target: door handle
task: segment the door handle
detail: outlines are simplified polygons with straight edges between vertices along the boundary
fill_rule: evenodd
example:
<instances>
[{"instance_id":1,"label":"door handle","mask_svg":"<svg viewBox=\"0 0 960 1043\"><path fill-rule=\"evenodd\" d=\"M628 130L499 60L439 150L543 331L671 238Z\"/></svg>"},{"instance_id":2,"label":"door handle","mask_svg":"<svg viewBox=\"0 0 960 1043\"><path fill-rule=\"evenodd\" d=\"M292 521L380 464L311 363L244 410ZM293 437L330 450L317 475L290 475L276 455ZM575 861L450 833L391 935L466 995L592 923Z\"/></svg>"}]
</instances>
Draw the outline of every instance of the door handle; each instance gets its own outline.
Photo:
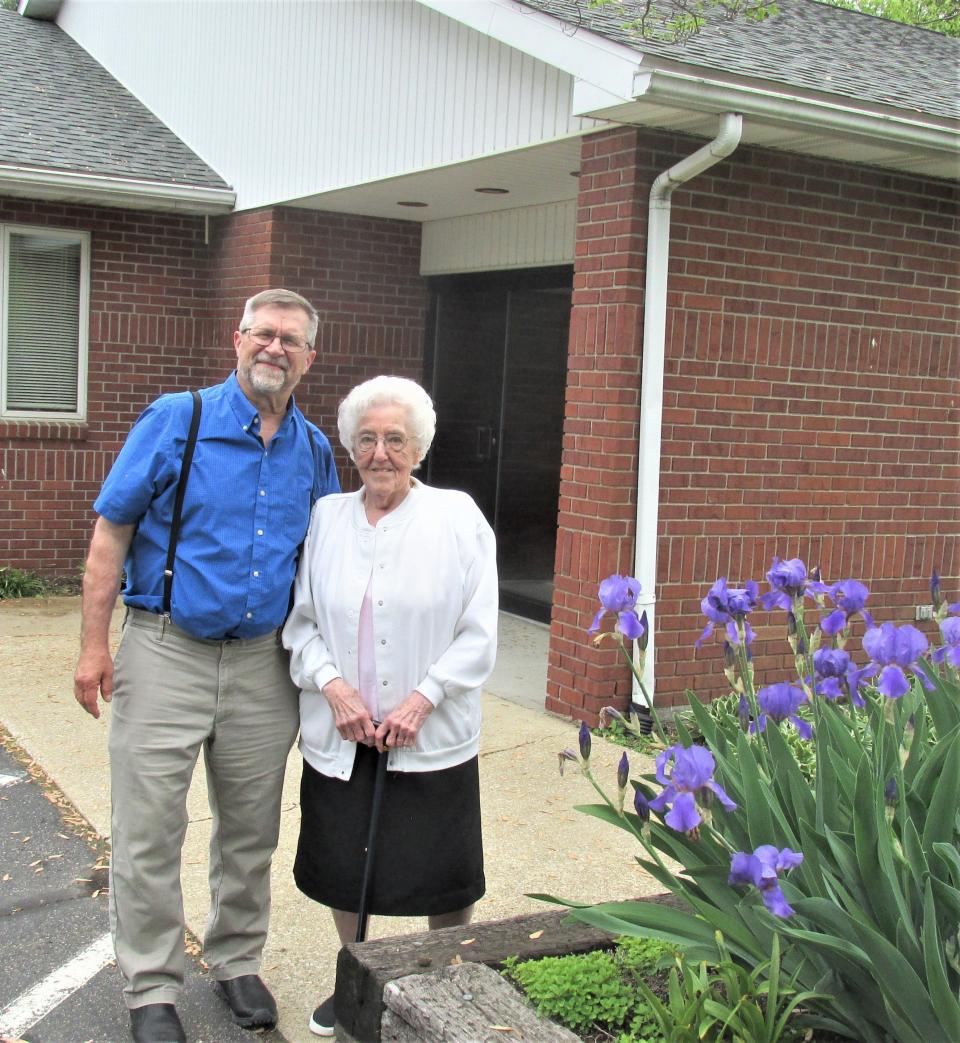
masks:
<instances>
[{"instance_id":1,"label":"door handle","mask_svg":"<svg viewBox=\"0 0 960 1043\"><path fill-rule=\"evenodd\" d=\"M490 458L495 440L491 427L479 426L476 429L477 438L476 443L476 459L481 460L486 460Z\"/></svg>"}]
</instances>

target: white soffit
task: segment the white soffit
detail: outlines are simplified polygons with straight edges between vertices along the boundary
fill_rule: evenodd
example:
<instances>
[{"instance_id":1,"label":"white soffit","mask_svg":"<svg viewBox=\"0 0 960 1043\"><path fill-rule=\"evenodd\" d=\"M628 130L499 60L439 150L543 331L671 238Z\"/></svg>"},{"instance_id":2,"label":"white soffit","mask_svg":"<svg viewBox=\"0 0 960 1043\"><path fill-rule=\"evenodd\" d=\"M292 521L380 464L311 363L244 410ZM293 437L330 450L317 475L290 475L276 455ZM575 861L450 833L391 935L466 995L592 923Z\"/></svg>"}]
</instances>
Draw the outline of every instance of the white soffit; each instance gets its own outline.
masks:
<instances>
[{"instance_id":1,"label":"white soffit","mask_svg":"<svg viewBox=\"0 0 960 1043\"><path fill-rule=\"evenodd\" d=\"M577 196L581 138L575 136L544 144L340 189L286 201L286 205L329 211L424 222L574 200ZM503 194L477 193L476 188L500 188L508 190ZM400 202L420 202L428 205L417 207L400 206Z\"/></svg>"}]
</instances>

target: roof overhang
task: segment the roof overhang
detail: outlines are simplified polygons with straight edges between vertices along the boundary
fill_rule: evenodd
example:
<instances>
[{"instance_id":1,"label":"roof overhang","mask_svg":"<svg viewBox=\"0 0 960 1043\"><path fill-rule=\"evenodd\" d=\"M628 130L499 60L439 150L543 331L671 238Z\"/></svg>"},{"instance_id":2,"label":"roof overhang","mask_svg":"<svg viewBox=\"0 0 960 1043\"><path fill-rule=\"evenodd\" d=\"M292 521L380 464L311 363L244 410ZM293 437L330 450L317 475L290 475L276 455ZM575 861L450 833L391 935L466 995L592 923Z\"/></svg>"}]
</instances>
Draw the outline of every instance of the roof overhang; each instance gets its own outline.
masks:
<instances>
[{"instance_id":1,"label":"roof overhang","mask_svg":"<svg viewBox=\"0 0 960 1043\"><path fill-rule=\"evenodd\" d=\"M574 114L625 123L664 128L707 137L714 133L718 113L737 112L744 117L742 142L746 144L945 179L960 179L960 121L875 106L847 104L836 97L782 91L765 84L727 81L687 68L646 68L641 66L635 75L631 99L602 98L593 86L579 83L574 87Z\"/></svg>"},{"instance_id":2,"label":"roof overhang","mask_svg":"<svg viewBox=\"0 0 960 1043\"><path fill-rule=\"evenodd\" d=\"M210 216L232 212L237 197L231 188L219 189L193 185L183 185L101 175L96 175L10 165L0 165L0 195L74 203L154 211L175 211Z\"/></svg>"},{"instance_id":3,"label":"roof overhang","mask_svg":"<svg viewBox=\"0 0 960 1043\"><path fill-rule=\"evenodd\" d=\"M933 177L960 179L960 120L932 116L914 110L877 105L833 94L787 89L771 81L725 78L722 72L661 58L571 25L512 0L418 0L422 4L566 72L574 78L573 114L622 123L660 128L713 138L717 113L734 112L744 115L743 143Z\"/></svg>"}]
</instances>

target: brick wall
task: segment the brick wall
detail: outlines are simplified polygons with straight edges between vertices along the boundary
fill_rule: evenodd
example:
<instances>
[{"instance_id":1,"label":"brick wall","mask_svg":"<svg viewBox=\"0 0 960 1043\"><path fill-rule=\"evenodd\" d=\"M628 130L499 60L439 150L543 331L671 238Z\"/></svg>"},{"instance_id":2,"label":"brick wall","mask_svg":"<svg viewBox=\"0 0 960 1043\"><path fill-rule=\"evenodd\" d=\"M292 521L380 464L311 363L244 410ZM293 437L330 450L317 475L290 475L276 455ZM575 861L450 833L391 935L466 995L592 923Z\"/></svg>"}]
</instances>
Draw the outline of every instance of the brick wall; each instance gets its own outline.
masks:
<instances>
[{"instance_id":1,"label":"brick wall","mask_svg":"<svg viewBox=\"0 0 960 1043\"><path fill-rule=\"evenodd\" d=\"M0 422L0 491L6 502L0 514L0 563L58 575L74 574L83 559L94 515L89 508L130 426L147 403L161 393L206 385L222 379L236 365L231 338L246 298L268 286L285 285L311 299L322 313L318 357L297 395L301 408L333 437L336 403L361 376L387 371L420 377L426 290L418 274L419 226L412 223L360 219L280 208L234 214L205 223L203 217L0 200L0 221L91 231L90 341L88 367L88 419L86 423ZM342 475L349 480L352 468L340 459Z\"/></svg>"},{"instance_id":2,"label":"brick wall","mask_svg":"<svg viewBox=\"0 0 960 1043\"><path fill-rule=\"evenodd\" d=\"M93 518L90 505L128 429L145 404L160 392L189 387L203 380L204 348L210 337L202 218L0 199L0 221L91 232L87 422L0 421L0 490L5 502L0 514L0 564L33 569L51 575L74 575L83 560Z\"/></svg>"},{"instance_id":3,"label":"brick wall","mask_svg":"<svg viewBox=\"0 0 960 1043\"><path fill-rule=\"evenodd\" d=\"M715 578L762 580L774 553L820 565L827 580L859 578L868 584L878 619L912 620L914 604L929 600L926 584L935 565L945 577L944 589L960 596L960 263L956 192L945 184L746 148L674 194L665 375L657 603L657 701L681 705L687 686L706 696L723 690L719 643L692 650L703 621L698 603ZM548 680L547 708L593 720L600 706L625 700L629 679L609 650L588 649L584 639L599 579L612 572L632 572L646 200L654 176L700 143L660 134L615 130L584 140L554 609ZM760 615L755 621L758 681L783 680L792 663L782 651L782 619Z\"/></svg>"},{"instance_id":4,"label":"brick wall","mask_svg":"<svg viewBox=\"0 0 960 1043\"><path fill-rule=\"evenodd\" d=\"M385 372L420 380L423 376L424 330L427 306L427 285L419 275L420 225L415 222L376 219L287 208L277 211L272 276L276 283L298 291L314 303L320 313L316 359L297 397L306 414L321 424L335 448L341 481L345 488L357 488L355 470L336 437L336 410L340 400L359 382Z\"/></svg>"}]
</instances>

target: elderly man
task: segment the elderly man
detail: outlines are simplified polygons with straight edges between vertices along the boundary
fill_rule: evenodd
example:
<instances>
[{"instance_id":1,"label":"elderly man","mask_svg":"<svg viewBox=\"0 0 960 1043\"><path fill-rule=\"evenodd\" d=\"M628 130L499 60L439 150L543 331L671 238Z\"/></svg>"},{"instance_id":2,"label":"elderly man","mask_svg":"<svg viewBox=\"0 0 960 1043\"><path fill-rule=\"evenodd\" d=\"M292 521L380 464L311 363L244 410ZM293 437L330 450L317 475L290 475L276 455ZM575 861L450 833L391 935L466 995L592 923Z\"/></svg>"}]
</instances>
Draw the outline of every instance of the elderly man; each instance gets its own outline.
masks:
<instances>
[{"instance_id":1,"label":"elderly man","mask_svg":"<svg viewBox=\"0 0 960 1043\"><path fill-rule=\"evenodd\" d=\"M249 1029L274 1026L276 1002L258 975L268 925L271 861L279 834L279 811L285 761L298 729L298 697L278 635L290 606L291 588L313 501L340 488L329 443L294 405L291 393L313 362L318 316L311 303L298 295L278 288L249 299L234 340L238 368L225 382L198 392L165 395L149 406L134 426L94 505L97 513L84 579L81 651L75 677L75 697L89 714L99 717L98 696L112 705L109 739L112 796L111 926L135 1043L172 1043L186 1039L175 1005L183 983L185 962L179 861L187 823L185 796L202 746L213 825L209 867L211 901L204 955L237 1024ZM127 613L115 664L110 653L107 630L124 571Z\"/></svg>"}]
</instances>

